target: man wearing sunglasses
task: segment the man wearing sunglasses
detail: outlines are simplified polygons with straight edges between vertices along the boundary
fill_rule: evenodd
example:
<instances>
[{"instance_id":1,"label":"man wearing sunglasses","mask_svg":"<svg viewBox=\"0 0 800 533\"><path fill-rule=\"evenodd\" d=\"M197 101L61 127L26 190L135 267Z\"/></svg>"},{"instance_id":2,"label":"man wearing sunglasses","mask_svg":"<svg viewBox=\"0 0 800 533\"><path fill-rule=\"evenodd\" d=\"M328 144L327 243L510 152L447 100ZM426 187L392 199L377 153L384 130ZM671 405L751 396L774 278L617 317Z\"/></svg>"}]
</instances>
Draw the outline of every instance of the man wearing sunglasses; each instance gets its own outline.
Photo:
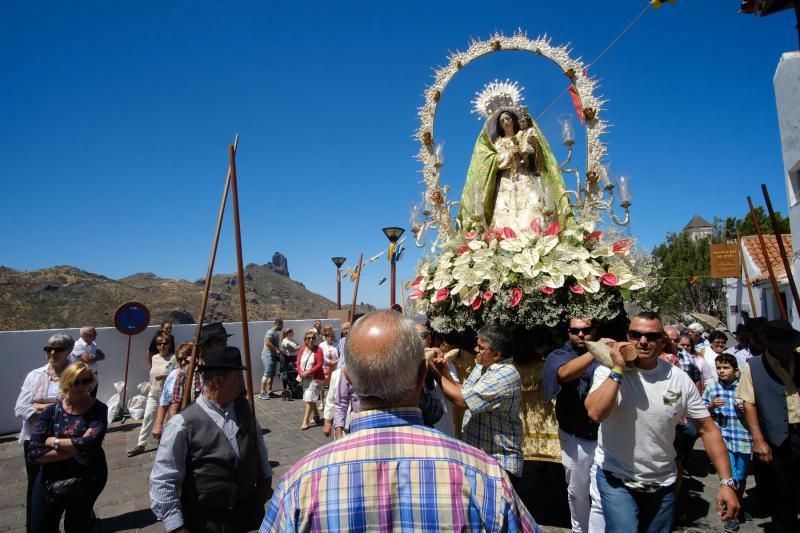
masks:
<instances>
[{"instance_id":1,"label":"man wearing sunglasses","mask_svg":"<svg viewBox=\"0 0 800 533\"><path fill-rule=\"evenodd\" d=\"M592 383L592 379L597 363L587 348L586 341L596 340L597 331L591 318L573 317L568 324L569 340L561 347L550 353L544 361L543 382L546 402L556 399L556 416L559 427L559 440L562 452L562 462L565 472L572 528L573 532L604 531L604 521L596 486L592 482L592 468L599 426L589 418L584 403Z\"/></svg>"},{"instance_id":2,"label":"man wearing sunglasses","mask_svg":"<svg viewBox=\"0 0 800 533\"><path fill-rule=\"evenodd\" d=\"M739 505L726 447L719 430L710 417L695 385L684 371L660 359L666 342L661 319L656 313L643 312L634 316L627 332L628 342L611 343L613 368L599 366L595 372L592 387L585 403L590 418L600 423L598 443L595 455L596 475L607 530L616 532L671 531L674 513L676 472L674 441L676 425L682 416L688 417L698 430L706 451L720 476L720 488L717 494L717 510L724 522L738 515ZM620 351L626 345L635 346L637 359L627 364Z\"/></svg>"}]
</instances>

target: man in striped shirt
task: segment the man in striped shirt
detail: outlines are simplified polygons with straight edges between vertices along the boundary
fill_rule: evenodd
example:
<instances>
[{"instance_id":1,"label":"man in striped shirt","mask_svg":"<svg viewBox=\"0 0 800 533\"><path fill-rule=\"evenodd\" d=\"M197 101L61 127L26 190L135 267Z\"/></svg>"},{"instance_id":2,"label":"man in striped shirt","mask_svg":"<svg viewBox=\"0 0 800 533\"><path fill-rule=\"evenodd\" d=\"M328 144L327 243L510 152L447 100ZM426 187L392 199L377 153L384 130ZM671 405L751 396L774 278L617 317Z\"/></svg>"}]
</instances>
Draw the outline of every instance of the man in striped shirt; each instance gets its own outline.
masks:
<instances>
[{"instance_id":1,"label":"man in striped shirt","mask_svg":"<svg viewBox=\"0 0 800 533\"><path fill-rule=\"evenodd\" d=\"M426 374L426 366L422 345L413 322L393 311L383 310L368 314L353 326L346 345L347 373L360 399L361 411L352 417L351 434L311 453L296 463L284 476L268 508L260 531L389 530L436 531L440 530L497 531L540 531L513 489L505 472L496 460L479 450L425 426L418 405Z\"/></svg>"}]
</instances>

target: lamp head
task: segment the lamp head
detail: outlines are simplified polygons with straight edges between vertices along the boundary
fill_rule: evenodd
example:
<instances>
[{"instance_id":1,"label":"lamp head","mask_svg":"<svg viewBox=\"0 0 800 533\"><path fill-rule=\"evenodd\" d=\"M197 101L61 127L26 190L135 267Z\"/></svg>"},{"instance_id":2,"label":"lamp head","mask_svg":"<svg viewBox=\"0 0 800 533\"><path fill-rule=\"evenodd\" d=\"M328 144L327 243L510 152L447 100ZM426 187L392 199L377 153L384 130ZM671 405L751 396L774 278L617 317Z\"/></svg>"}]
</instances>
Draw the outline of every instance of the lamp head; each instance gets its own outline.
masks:
<instances>
[{"instance_id":1,"label":"lamp head","mask_svg":"<svg viewBox=\"0 0 800 533\"><path fill-rule=\"evenodd\" d=\"M345 263L346 259L345 257L332 257L334 258L330 258L337 268L341 268L341 266Z\"/></svg>"},{"instance_id":2,"label":"lamp head","mask_svg":"<svg viewBox=\"0 0 800 533\"><path fill-rule=\"evenodd\" d=\"M382 230L390 242L394 243L398 241L404 232L405 230L399 227L386 227L382 229Z\"/></svg>"}]
</instances>

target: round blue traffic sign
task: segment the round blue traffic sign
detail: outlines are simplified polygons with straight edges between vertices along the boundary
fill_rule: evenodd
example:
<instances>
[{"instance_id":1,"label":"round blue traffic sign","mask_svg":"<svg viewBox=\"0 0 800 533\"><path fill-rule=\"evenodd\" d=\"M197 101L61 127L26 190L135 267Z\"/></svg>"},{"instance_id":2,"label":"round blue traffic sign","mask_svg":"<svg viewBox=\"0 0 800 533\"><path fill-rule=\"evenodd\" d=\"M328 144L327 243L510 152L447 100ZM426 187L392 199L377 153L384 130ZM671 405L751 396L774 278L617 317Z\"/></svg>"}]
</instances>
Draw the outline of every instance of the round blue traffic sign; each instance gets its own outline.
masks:
<instances>
[{"instance_id":1,"label":"round blue traffic sign","mask_svg":"<svg viewBox=\"0 0 800 533\"><path fill-rule=\"evenodd\" d=\"M126 335L135 335L140 333L146 329L150 322L150 313L146 306L137 302L128 302L120 306L116 311L114 317L114 324L117 330Z\"/></svg>"}]
</instances>

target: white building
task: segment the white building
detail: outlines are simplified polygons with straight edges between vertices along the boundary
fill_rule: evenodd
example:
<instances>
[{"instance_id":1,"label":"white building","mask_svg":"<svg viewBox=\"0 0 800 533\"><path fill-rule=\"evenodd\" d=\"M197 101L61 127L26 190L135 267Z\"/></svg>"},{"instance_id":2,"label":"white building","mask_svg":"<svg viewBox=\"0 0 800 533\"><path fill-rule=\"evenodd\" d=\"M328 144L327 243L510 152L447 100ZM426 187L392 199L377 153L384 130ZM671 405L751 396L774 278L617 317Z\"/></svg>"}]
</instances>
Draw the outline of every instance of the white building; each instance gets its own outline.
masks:
<instances>
[{"instance_id":1,"label":"white building","mask_svg":"<svg viewBox=\"0 0 800 533\"><path fill-rule=\"evenodd\" d=\"M777 279L780 298L786 308L790 320L797 322L797 314L793 304L787 276L779 251L775 235L764 235L765 244L767 249L767 258L765 258L757 235L743 236L741 240L743 252L742 262L749 275L756 309L752 308L748 294L744 274L739 279L729 278L725 280L727 304L728 304L727 321L729 330L734 331L737 324L742 323L741 312L746 312L752 317L764 317L769 320L782 318L770 279L766 263L769 262ZM792 255L792 235L782 235L787 254Z\"/></svg>"},{"instance_id":2,"label":"white building","mask_svg":"<svg viewBox=\"0 0 800 533\"><path fill-rule=\"evenodd\" d=\"M788 202L789 217L793 239L794 250L800 250L800 62L800 52L794 51L783 54L780 60L773 79L775 92L785 176L785 183ZM800 329L800 318L795 311L790 298L790 317L795 328ZM800 270L800 257L795 256L792 267L794 279L797 280L797 274ZM774 207L779 210L779 205Z\"/></svg>"},{"instance_id":3,"label":"white building","mask_svg":"<svg viewBox=\"0 0 800 533\"><path fill-rule=\"evenodd\" d=\"M690 239L693 241L711 237L713 228L712 224L707 221L699 215L694 215L692 219L687 224L682 231L689 234Z\"/></svg>"}]
</instances>

